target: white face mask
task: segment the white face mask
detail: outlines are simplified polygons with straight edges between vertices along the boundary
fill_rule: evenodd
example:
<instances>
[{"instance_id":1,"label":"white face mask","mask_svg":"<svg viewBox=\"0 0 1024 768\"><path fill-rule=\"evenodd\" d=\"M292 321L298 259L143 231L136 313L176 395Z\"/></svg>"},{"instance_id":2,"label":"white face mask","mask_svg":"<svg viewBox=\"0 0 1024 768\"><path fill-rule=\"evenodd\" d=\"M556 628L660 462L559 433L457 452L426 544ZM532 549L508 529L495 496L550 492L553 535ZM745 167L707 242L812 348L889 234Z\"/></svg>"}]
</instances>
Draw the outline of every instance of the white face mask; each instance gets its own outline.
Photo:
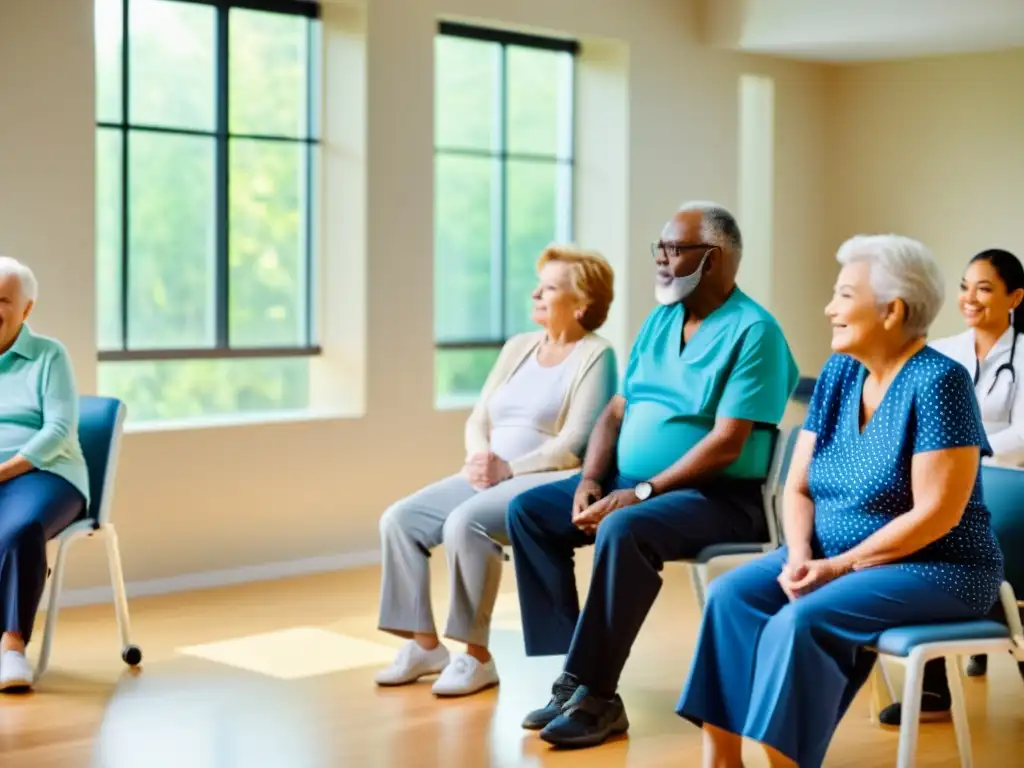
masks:
<instances>
[{"instance_id":1,"label":"white face mask","mask_svg":"<svg viewBox=\"0 0 1024 768\"><path fill-rule=\"evenodd\" d=\"M692 294L699 284L703 274L703 267L710 251L709 249L702 258L699 265L691 274L675 278L667 285L655 284L655 298L659 304L667 306L679 303Z\"/></svg>"}]
</instances>

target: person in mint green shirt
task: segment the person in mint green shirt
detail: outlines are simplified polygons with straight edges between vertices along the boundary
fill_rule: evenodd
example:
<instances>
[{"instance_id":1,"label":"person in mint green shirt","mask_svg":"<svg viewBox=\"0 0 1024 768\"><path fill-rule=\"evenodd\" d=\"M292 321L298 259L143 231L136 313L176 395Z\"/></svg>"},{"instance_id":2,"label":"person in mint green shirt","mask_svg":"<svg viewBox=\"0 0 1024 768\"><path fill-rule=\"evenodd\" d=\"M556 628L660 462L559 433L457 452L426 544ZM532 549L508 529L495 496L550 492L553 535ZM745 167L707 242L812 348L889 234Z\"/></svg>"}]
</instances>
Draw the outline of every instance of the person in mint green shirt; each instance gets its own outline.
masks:
<instances>
[{"instance_id":1,"label":"person in mint green shirt","mask_svg":"<svg viewBox=\"0 0 1024 768\"><path fill-rule=\"evenodd\" d=\"M541 739L560 747L591 747L629 727L617 686L632 645L660 589L663 562L695 557L702 548L722 542L766 542L768 533L761 488L767 474L774 434L798 381L798 371L783 332L772 315L735 285L742 252L742 237L736 220L724 207L711 203L690 203L672 217L651 249L656 261L655 307L634 342L621 388L592 429L581 474L519 494L509 505L507 528L512 543L527 656L567 654L562 675L554 683L549 704L526 715L523 727L540 730ZM595 544L591 588L581 613L574 574L574 549Z\"/></svg>"},{"instance_id":2,"label":"person in mint green shirt","mask_svg":"<svg viewBox=\"0 0 1024 768\"><path fill-rule=\"evenodd\" d=\"M47 577L46 542L84 513L89 497L88 474L78 436L78 394L68 352L58 341L33 333L26 323L37 299L37 281L29 268L12 258L0 256L0 634L0 692L32 688L33 674L24 654Z\"/></svg>"}]
</instances>

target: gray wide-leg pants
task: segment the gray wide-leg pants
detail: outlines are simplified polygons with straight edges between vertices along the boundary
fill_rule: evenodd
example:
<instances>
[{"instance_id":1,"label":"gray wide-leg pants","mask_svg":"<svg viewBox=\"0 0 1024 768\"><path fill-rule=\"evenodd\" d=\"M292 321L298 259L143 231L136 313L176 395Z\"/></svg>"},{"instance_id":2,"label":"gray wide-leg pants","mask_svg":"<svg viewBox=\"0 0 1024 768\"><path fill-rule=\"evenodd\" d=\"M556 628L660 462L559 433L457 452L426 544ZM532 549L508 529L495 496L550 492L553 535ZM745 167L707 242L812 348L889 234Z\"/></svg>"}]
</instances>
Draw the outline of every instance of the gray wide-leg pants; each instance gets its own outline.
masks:
<instances>
[{"instance_id":1,"label":"gray wide-leg pants","mask_svg":"<svg viewBox=\"0 0 1024 768\"><path fill-rule=\"evenodd\" d=\"M507 542L505 519L509 501L524 491L569 477L579 470L567 470L517 476L482 491L474 490L461 475L454 475L428 486L393 504L380 519L383 563L379 629L404 637L417 633L436 633L430 598L429 569L429 551L443 542L446 551L450 582L451 606L444 636L454 640L481 646L488 645L491 619L500 581L504 558L501 543Z\"/></svg>"}]
</instances>

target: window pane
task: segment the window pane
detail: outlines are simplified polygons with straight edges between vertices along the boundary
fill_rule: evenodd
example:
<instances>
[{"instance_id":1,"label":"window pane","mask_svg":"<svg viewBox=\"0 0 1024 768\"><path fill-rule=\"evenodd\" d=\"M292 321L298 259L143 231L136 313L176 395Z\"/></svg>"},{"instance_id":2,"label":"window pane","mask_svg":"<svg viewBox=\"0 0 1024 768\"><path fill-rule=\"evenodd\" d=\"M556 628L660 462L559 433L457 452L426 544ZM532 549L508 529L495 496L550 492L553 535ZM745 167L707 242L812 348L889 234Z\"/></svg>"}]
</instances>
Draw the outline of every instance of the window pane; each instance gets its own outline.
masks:
<instances>
[{"instance_id":1,"label":"window pane","mask_svg":"<svg viewBox=\"0 0 1024 768\"><path fill-rule=\"evenodd\" d=\"M508 256L505 285L506 309L506 331L508 335L533 329L534 325L530 318L530 294L536 284L535 263L542 250L557 238L557 164L550 163L510 160L507 165L508 191Z\"/></svg>"},{"instance_id":2,"label":"window pane","mask_svg":"<svg viewBox=\"0 0 1024 768\"><path fill-rule=\"evenodd\" d=\"M568 159L571 155L573 93L572 78L574 60L572 54L511 46L507 50L508 114L508 148L509 152L554 156Z\"/></svg>"},{"instance_id":3,"label":"window pane","mask_svg":"<svg viewBox=\"0 0 1024 768\"><path fill-rule=\"evenodd\" d=\"M122 132L115 129L99 129L97 133L96 156L96 200L97 208L96 231L96 254L97 337L99 349L117 349L123 346L121 331L121 290L122 272L121 267L122 187Z\"/></svg>"},{"instance_id":4,"label":"window pane","mask_svg":"<svg viewBox=\"0 0 1024 768\"><path fill-rule=\"evenodd\" d=\"M495 296L495 290L500 288L500 274L492 271L499 262L491 256L500 254L500 234L492 223L499 219L500 191L496 187L499 182L500 161L483 158L437 155L435 167L435 338L444 341L490 338L501 339L500 294ZM403 254L393 254L392 258L400 262Z\"/></svg>"},{"instance_id":5,"label":"window pane","mask_svg":"<svg viewBox=\"0 0 1024 768\"><path fill-rule=\"evenodd\" d=\"M500 349L496 347L477 349L440 349L435 351L435 388L437 404L443 406L471 405L478 397L485 381L498 356Z\"/></svg>"},{"instance_id":6,"label":"window pane","mask_svg":"<svg viewBox=\"0 0 1024 768\"><path fill-rule=\"evenodd\" d=\"M443 35L435 37L435 142L438 147L485 150L498 150L500 141L500 81L501 46L497 44Z\"/></svg>"},{"instance_id":7,"label":"window pane","mask_svg":"<svg viewBox=\"0 0 1024 768\"><path fill-rule=\"evenodd\" d=\"M308 18L240 9L232 9L230 13L229 74L230 91L229 95L230 131L238 133L303 137L307 135L307 38Z\"/></svg>"},{"instance_id":8,"label":"window pane","mask_svg":"<svg viewBox=\"0 0 1024 768\"><path fill-rule=\"evenodd\" d=\"M131 0L129 16L130 39L129 43L130 117L133 123L212 131L215 127L215 57L216 45L215 30L216 12L213 6L157 0Z\"/></svg>"},{"instance_id":9,"label":"window pane","mask_svg":"<svg viewBox=\"0 0 1024 768\"><path fill-rule=\"evenodd\" d=\"M101 394L120 398L127 403L129 421L174 420L222 415L264 413L309 408L309 358L287 358L283 359L237 359L127 362L103 362L98 367L98 383Z\"/></svg>"},{"instance_id":10,"label":"window pane","mask_svg":"<svg viewBox=\"0 0 1024 768\"><path fill-rule=\"evenodd\" d=\"M95 0L94 15L96 70L96 104L97 122L121 122L122 90L122 47L123 29L122 0Z\"/></svg>"},{"instance_id":11,"label":"window pane","mask_svg":"<svg viewBox=\"0 0 1024 768\"><path fill-rule=\"evenodd\" d=\"M289 142L234 140L230 145L230 343L235 347L300 345L305 342L306 320L305 293L305 169L306 147Z\"/></svg>"},{"instance_id":12,"label":"window pane","mask_svg":"<svg viewBox=\"0 0 1024 768\"><path fill-rule=\"evenodd\" d=\"M214 201L214 140L209 138L132 132L129 145L129 348L189 347L210 346L214 340L214 285L215 243Z\"/></svg>"}]
</instances>

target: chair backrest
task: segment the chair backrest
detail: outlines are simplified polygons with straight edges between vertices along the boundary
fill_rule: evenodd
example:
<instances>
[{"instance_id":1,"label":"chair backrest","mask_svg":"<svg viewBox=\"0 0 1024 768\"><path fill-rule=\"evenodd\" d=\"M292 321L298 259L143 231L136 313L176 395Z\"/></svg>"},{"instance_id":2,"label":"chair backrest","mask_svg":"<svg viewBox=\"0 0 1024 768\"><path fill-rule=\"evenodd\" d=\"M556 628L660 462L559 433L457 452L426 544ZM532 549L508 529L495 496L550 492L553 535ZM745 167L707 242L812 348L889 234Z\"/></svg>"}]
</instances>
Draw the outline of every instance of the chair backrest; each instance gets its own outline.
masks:
<instances>
[{"instance_id":1,"label":"chair backrest","mask_svg":"<svg viewBox=\"0 0 1024 768\"><path fill-rule=\"evenodd\" d=\"M816 385L817 379L814 377L800 377L797 385L791 398L795 401L804 404L809 403Z\"/></svg>"},{"instance_id":2,"label":"chair backrest","mask_svg":"<svg viewBox=\"0 0 1024 768\"><path fill-rule=\"evenodd\" d=\"M1005 580L1010 584L1019 600L1024 598L1024 470L1006 467L983 465L981 471L984 500L992 518L992 526L1004 557Z\"/></svg>"},{"instance_id":3,"label":"chair backrest","mask_svg":"<svg viewBox=\"0 0 1024 768\"><path fill-rule=\"evenodd\" d=\"M126 410L124 403L114 398L95 396L81 396L79 403L79 416L78 433L89 475L90 491L90 504L85 517L99 525L105 524L109 519L121 437Z\"/></svg>"},{"instance_id":4,"label":"chair backrest","mask_svg":"<svg viewBox=\"0 0 1024 768\"><path fill-rule=\"evenodd\" d=\"M801 429L800 424L787 427L781 427L776 435L772 458L764 488L764 505L771 545L776 546L782 542L782 528L780 518L781 498L788 474L797 438Z\"/></svg>"}]
</instances>

